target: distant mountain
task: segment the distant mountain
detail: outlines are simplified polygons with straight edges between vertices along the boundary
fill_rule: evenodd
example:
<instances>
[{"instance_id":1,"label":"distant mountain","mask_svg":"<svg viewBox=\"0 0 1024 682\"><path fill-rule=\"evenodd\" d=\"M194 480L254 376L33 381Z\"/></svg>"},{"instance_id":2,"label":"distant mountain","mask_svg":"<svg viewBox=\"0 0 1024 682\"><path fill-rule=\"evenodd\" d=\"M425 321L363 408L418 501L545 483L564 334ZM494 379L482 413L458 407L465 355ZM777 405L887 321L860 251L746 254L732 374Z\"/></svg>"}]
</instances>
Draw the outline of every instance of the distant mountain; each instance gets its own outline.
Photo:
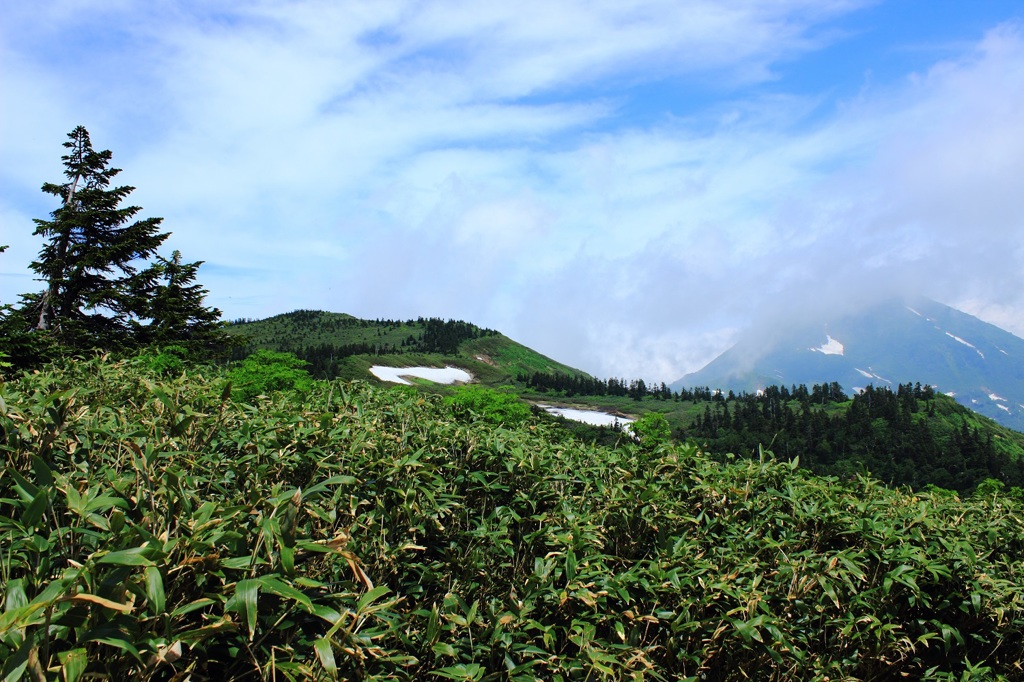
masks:
<instances>
[{"instance_id":1,"label":"distant mountain","mask_svg":"<svg viewBox=\"0 0 1024 682\"><path fill-rule=\"evenodd\" d=\"M929 384L977 412L1018 431L1024 431L1024 340L967 314L931 300L919 299L909 303L891 300L857 312L792 327L766 345L765 336L752 333L696 373L686 375L672 384L672 389L699 386L738 391L754 391L766 386L839 382L846 391L855 391L868 385L894 387L904 382Z\"/></svg>"}]
</instances>

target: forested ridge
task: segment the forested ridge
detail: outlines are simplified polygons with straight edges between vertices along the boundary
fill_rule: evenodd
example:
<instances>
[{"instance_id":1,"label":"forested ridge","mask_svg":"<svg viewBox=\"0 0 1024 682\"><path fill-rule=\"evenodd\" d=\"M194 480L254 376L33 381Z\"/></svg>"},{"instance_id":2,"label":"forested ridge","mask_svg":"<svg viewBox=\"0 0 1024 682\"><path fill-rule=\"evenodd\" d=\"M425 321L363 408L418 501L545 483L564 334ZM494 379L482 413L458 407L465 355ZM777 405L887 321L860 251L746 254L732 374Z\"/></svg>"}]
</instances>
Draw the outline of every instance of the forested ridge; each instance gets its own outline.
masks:
<instances>
[{"instance_id":1,"label":"forested ridge","mask_svg":"<svg viewBox=\"0 0 1024 682\"><path fill-rule=\"evenodd\" d=\"M359 355L378 356L418 353L427 354L457 355L464 341L499 335L495 330L483 328L464 321L422 317L406 320L379 319L366 320L347 315L307 310L298 310L261 321L239 320L232 322L225 331L241 340L232 357L240 360L260 348L292 353L309 364L310 373L317 378L331 379L340 375L341 362L346 358Z\"/></svg>"},{"instance_id":2,"label":"forested ridge","mask_svg":"<svg viewBox=\"0 0 1024 682\"><path fill-rule=\"evenodd\" d=\"M442 366L453 363L466 368L477 380L491 385L515 383L515 375L535 372L568 376L583 375L580 371L557 362L511 340L494 330L459 320L435 318L397 319L361 319L346 314L307 310L298 310L262 320L237 320L226 327L225 332L238 343L232 357L238 360L259 349L291 353L308 363L311 374L318 378L366 378L372 364Z\"/></svg>"},{"instance_id":3,"label":"forested ridge","mask_svg":"<svg viewBox=\"0 0 1024 682\"><path fill-rule=\"evenodd\" d=\"M907 485L918 488L928 485L967 492L986 479L994 479L1009 487L1024 487L1024 461L1019 434L987 423L946 396L936 396L930 387L906 384L893 389L869 386L851 397L818 402L804 390L794 395L777 387L769 387L763 394L735 396L707 403L700 418L684 433L718 452L752 452L760 443L787 457L799 457L801 464L816 472L847 477L865 471L892 485ZM831 409L814 409L831 404Z\"/></svg>"}]
</instances>

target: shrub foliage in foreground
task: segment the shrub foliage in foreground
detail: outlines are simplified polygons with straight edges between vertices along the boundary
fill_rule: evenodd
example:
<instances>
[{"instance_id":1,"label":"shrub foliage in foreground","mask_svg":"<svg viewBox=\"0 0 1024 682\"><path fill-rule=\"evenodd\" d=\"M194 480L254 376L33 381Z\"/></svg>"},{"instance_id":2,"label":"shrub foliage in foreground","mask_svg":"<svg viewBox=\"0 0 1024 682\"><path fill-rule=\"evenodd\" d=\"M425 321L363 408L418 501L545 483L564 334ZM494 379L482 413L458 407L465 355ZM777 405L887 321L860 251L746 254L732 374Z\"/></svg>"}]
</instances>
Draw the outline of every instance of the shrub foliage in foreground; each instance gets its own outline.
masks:
<instances>
[{"instance_id":1,"label":"shrub foliage in foreground","mask_svg":"<svg viewBox=\"0 0 1024 682\"><path fill-rule=\"evenodd\" d=\"M864 478L843 484L770 459L716 462L690 447L591 448L531 422L514 428L468 419L438 398L365 384L317 384L306 394L233 401L222 377L191 372L169 381L135 363L94 361L0 386L0 608L0 677L44 679L348 679L530 680L535 679L859 679L1020 677L1022 657L1022 507L1012 499L895 492Z\"/></svg>"}]
</instances>

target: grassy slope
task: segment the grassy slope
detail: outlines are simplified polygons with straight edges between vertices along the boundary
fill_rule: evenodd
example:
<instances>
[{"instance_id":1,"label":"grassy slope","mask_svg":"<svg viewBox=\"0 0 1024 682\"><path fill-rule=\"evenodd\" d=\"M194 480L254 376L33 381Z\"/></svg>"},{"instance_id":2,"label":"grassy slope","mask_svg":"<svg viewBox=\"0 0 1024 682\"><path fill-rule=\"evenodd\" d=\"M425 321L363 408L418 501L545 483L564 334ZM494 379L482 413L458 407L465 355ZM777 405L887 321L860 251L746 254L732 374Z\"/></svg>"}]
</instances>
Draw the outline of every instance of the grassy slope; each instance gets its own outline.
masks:
<instances>
[{"instance_id":1,"label":"grassy slope","mask_svg":"<svg viewBox=\"0 0 1024 682\"><path fill-rule=\"evenodd\" d=\"M318 311L296 311L261 320L229 325L225 329L229 334L246 336L254 347L274 350L289 351L301 346L311 346L323 344L344 345L358 343L399 345L411 335L416 336L422 332L421 326L400 321L394 325L379 324L375 321L359 319L347 314Z\"/></svg>"},{"instance_id":2,"label":"grassy slope","mask_svg":"<svg viewBox=\"0 0 1024 682\"><path fill-rule=\"evenodd\" d=\"M581 371L570 367L545 356L502 335L466 341L460 348L460 353L466 357L481 358L486 362L502 369L513 377L523 374L542 373L577 375L585 375Z\"/></svg>"},{"instance_id":3,"label":"grassy slope","mask_svg":"<svg viewBox=\"0 0 1024 682\"><path fill-rule=\"evenodd\" d=\"M1 583L0 650L4 677L37 666L71 678L82 671L115 679L291 677L297 679L668 679L741 680L755 670L759 679L991 679L1001 673L1015 679L1024 658L1024 507L1016 498L975 498L890 490L865 479L847 483L819 478L781 461L711 461L693 447L589 447L540 422L494 424L459 415L434 396L362 382L319 384L308 394L279 394L244 404L227 400L218 370L194 368L172 381L154 376L138 363L92 361L0 385L3 464L0 480Z\"/></svg>"},{"instance_id":4,"label":"grassy slope","mask_svg":"<svg viewBox=\"0 0 1024 682\"><path fill-rule=\"evenodd\" d=\"M953 398L943 395L938 395L936 402L936 414L942 418L938 421L937 434L943 438L949 438L956 429L966 420L969 429L977 429L983 434L991 434L996 449L1010 455L1015 458L1024 458L1024 433L1008 428L989 418L965 407L958 403ZM925 419L926 415L916 415L920 419Z\"/></svg>"},{"instance_id":5,"label":"grassy slope","mask_svg":"<svg viewBox=\"0 0 1024 682\"><path fill-rule=\"evenodd\" d=\"M546 357L502 334L463 341L454 355L418 352L415 348L397 355L358 355L344 359L339 376L346 379L372 379L368 368L377 364L392 366L459 366L470 372L477 381L486 385L501 385L512 383L517 375L541 372L581 375L580 371ZM247 336L253 347L294 352L298 347L331 344L339 346L357 343L384 344L401 349L401 344L411 336L415 338L422 334L423 326L415 321L399 321L395 324L386 324L371 320L360 320L349 315L316 311L298 311L261 320L227 326L228 333Z\"/></svg>"}]
</instances>

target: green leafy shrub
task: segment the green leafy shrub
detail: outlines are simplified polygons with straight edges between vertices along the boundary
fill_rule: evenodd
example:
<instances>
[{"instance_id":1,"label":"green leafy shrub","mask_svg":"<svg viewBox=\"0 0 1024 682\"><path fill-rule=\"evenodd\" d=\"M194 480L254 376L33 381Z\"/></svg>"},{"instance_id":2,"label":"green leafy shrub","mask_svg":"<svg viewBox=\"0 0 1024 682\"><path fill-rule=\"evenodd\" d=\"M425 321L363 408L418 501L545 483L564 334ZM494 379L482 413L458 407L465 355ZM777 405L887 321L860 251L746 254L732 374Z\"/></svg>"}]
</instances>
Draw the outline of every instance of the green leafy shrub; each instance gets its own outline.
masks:
<instances>
[{"instance_id":1,"label":"green leafy shrub","mask_svg":"<svg viewBox=\"0 0 1024 682\"><path fill-rule=\"evenodd\" d=\"M180 375L184 370L191 357L190 350L182 346L173 344L165 346L153 348L138 355L138 360L144 364L153 372L161 376L170 377Z\"/></svg>"},{"instance_id":2,"label":"green leafy shrub","mask_svg":"<svg viewBox=\"0 0 1024 682\"><path fill-rule=\"evenodd\" d=\"M671 441L671 427L663 414L658 412L650 412L636 419L629 427L642 448L651 449Z\"/></svg>"},{"instance_id":3,"label":"green leafy shrub","mask_svg":"<svg viewBox=\"0 0 1024 682\"><path fill-rule=\"evenodd\" d=\"M1003 493L1007 486L1001 481L991 478L987 478L979 483L974 492L975 496L983 498L992 498Z\"/></svg>"},{"instance_id":4,"label":"green leafy shrub","mask_svg":"<svg viewBox=\"0 0 1024 682\"><path fill-rule=\"evenodd\" d=\"M512 391L491 389L475 385L458 387L454 394L445 398L445 403L453 407L460 413L473 415L485 421L495 424L517 425L530 418L532 414L531 408Z\"/></svg>"},{"instance_id":5,"label":"green leafy shrub","mask_svg":"<svg viewBox=\"0 0 1024 682\"><path fill-rule=\"evenodd\" d=\"M285 391L295 389L301 391L308 391L312 384L312 378L304 369L308 364L289 353L266 350L258 350L243 361L229 375L233 388L233 393L236 398L243 401L250 401L258 395L267 395L275 391Z\"/></svg>"}]
</instances>

